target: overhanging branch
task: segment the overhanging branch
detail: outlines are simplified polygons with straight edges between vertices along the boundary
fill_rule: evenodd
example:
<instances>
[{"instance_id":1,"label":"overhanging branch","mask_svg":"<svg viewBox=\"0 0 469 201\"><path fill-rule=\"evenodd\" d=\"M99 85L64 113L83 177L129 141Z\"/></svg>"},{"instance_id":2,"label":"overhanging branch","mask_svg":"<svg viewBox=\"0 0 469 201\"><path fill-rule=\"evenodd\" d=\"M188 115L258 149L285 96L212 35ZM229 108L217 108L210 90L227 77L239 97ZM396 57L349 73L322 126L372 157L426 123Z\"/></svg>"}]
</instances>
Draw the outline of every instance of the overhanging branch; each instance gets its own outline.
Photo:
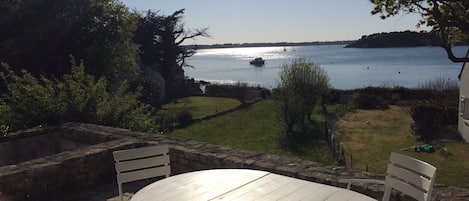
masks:
<instances>
[{"instance_id":1,"label":"overhanging branch","mask_svg":"<svg viewBox=\"0 0 469 201\"><path fill-rule=\"evenodd\" d=\"M442 46L445 50L447 54L448 58L449 59L453 62L458 63L465 62L469 62L469 58L465 57L456 57L454 54L450 45L445 45L447 46L442 45Z\"/></svg>"}]
</instances>

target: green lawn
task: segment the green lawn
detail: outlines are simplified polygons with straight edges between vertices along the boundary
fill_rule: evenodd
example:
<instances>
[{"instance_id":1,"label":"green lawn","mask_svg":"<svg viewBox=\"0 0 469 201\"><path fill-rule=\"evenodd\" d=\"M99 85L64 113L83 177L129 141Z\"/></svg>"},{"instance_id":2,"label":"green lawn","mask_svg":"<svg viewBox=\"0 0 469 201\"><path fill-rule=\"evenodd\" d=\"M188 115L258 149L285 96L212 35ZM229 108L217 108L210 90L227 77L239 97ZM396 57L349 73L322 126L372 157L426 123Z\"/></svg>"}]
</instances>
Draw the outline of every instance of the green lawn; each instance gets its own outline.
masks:
<instances>
[{"instance_id":1,"label":"green lawn","mask_svg":"<svg viewBox=\"0 0 469 201\"><path fill-rule=\"evenodd\" d=\"M440 150L434 153L419 153L412 151L401 151L401 149L422 144L411 132L410 127L412 120L409 114L409 108L392 106L387 110L357 110L346 114L337 124L346 153L347 166L350 167L350 154L353 154L353 169L365 171L367 164L369 172L384 174L386 168L386 164L391 151L399 152L429 162L437 167L437 183L469 188L469 182L466 181L469 176L469 161L467 157L469 153L469 143L452 141L441 143L448 151L444 152ZM303 147L298 151L292 151L287 144L287 140L277 116L275 102L271 100L263 100L248 107L226 115L197 123L183 129L176 130L167 134L174 137L189 139L230 147L261 152L271 154L285 155L314 161L329 165L335 163L329 158L327 146L321 141L312 142ZM194 118L201 117L238 106L239 102L234 99L199 97L188 97L164 106L166 112L179 110L183 108L189 109L193 114ZM316 113L313 117L317 123L315 130L321 130L323 122L322 117ZM333 107L328 110L333 111Z\"/></svg>"},{"instance_id":2,"label":"green lawn","mask_svg":"<svg viewBox=\"0 0 469 201\"><path fill-rule=\"evenodd\" d=\"M197 119L223 111L237 107L240 103L240 101L236 99L228 98L207 97L201 96L191 96L193 97L188 97L176 100L170 103L163 106L158 112L160 114L174 114L178 112L183 110L187 110L191 112L193 119Z\"/></svg>"},{"instance_id":3,"label":"green lawn","mask_svg":"<svg viewBox=\"0 0 469 201\"><path fill-rule=\"evenodd\" d=\"M386 169L387 161L391 152L397 152L426 161L437 167L437 175L436 182L449 185L469 188L469 182L466 181L469 176L469 160L467 157L469 154L469 144L464 142L450 141L441 143L448 151L446 152L441 149L434 153L415 152L411 150L403 150L401 149L423 144L422 142L417 140L416 136L412 134L410 127L412 120L409 114L409 109L404 107L391 106L389 110L359 110L347 113L342 120L338 122L337 126L341 134L341 139L345 149L347 165L350 168L350 156L352 153L353 159L353 168L359 170L365 170L367 164L369 172L384 174Z\"/></svg>"},{"instance_id":4,"label":"green lawn","mask_svg":"<svg viewBox=\"0 0 469 201\"><path fill-rule=\"evenodd\" d=\"M326 144L320 142L312 143L302 147L300 151L292 151L288 148L286 136L283 132L282 126L277 117L275 102L272 100L263 100L246 108L220 117L194 124L187 128L175 130L167 135L180 138L189 139L230 147L261 152L265 153L283 155L315 161L326 164L331 164L334 162L328 157ZM316 120L319 117L315 116Z\"/></svg>"}]
</instances>

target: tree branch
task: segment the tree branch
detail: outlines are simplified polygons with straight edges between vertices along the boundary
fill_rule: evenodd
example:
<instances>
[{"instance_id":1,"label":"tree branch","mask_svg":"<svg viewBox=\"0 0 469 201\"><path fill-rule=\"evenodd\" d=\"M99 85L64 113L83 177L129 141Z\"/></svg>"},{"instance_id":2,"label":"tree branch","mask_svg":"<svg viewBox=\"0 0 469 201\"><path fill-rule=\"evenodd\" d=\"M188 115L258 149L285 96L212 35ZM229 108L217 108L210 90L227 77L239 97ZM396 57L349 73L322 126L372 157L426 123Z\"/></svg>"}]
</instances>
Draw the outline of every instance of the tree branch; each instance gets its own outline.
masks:
<instances>
[{"instance_id":1,"label":"tree branch","mask_svg":"<svg viewBox=\"0 0 469 201\"><path fill-rule=\"evenodd\" d=\"M205 28L197 30L195 32L191 33L189 33L183 37L177 42L175 43L178 45L182 44L185 40L194 38L200 36L206 37L210 37L210 36L207 32L208 28Z\"/></svg>"},{"instance_id":2,"label":"tree branch","mask_svg":"<svg viewBox=\"0 0 469 201\"><path fill-rule=\"evenodd\" d=\"M469 58L465 57L456 57L453 52L451 46L452 45L447 44L445 45L440 46L443 47L445 50L447 54L448 58L449 59L453 62L458 63L465 62L469 62Z\"/></svg>"},{"instance_id":3,"label":"tree branch","mask_svg":"<svg viewBox=\"0 0 469 201\"><path fill-rule=\"evenodd\" d=\"M426 8L420 4L422 3L420 2L416 2L412 4L414 5L420 9L428 13L432 11L430 10L432 9Z\"/></svg>"}]
</instances>

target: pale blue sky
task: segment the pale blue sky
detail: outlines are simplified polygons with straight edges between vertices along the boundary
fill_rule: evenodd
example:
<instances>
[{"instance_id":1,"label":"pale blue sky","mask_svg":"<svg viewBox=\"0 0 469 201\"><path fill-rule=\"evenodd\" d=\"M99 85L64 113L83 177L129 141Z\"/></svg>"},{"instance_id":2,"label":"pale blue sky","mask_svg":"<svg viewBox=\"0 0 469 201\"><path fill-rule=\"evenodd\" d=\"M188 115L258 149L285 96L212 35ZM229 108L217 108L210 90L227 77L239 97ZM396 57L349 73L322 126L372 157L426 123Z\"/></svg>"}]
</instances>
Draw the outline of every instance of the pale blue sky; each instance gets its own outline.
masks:
<instances>
[{"instance_id":1,"label":"pale blue sky","mask_svg":"<svg viewBox=\"0 0 469 201\"><path fill-rule=\"evenodd\" d=\"M410 30L423 30L415 28L419 18L419 15L404 15L382 20L376 15L372 16L370 12L374 6L367 0L231 0L121 0L127 7L141 11L151 9L167 16L180 9L185 8L184 21L186 28L199 28L208 27L211 38L199 38L194 41L189 41L185 44L202 44L258 42L302 42L348 40L357 40L363 35L368 35L373 33Z\"/></svg>"}]
</instances>

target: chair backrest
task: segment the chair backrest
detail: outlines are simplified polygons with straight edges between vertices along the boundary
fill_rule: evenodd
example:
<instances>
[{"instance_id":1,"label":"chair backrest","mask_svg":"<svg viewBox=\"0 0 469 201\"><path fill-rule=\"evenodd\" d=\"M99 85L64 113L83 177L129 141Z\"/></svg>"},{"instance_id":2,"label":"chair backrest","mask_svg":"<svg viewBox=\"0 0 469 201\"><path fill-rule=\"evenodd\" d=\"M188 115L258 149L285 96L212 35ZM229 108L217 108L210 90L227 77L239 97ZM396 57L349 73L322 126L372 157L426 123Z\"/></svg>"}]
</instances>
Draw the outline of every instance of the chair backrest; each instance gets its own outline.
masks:
<instances>
[{"instance_id":1,"label":"chair backrest","mask_svg":"<svg viewBox=\"0 0 469 201\"><path fill-rule=\"evenodd\" d=\"M406 156L396 153L391 153L390 160L387 169L387 174L385 180L385 185L386 187L383 198L386 201L390 199L391 189L395 189L420 201L427 201L431 200L431 193L433 185L435 180L436 174L436 168L430 164L420 160Z\"/></svg>"},{"instance_id":2,"label":"chair backrest","mask_svg":"<svg viewBox=\"0 0 469 201\"><path fill-rule=\"evenodd\" d=\"M162 145L138 148L124 150L114 151L113 155L115 162L115 167L117 174L117 181L119 193L119 197L120 197L122 201L122 184L125 183L139 180L161 176L169 177L170 173L171 173L170 166L169 148L167 144L166 145Z\"/></svg>"}]
</instances>

